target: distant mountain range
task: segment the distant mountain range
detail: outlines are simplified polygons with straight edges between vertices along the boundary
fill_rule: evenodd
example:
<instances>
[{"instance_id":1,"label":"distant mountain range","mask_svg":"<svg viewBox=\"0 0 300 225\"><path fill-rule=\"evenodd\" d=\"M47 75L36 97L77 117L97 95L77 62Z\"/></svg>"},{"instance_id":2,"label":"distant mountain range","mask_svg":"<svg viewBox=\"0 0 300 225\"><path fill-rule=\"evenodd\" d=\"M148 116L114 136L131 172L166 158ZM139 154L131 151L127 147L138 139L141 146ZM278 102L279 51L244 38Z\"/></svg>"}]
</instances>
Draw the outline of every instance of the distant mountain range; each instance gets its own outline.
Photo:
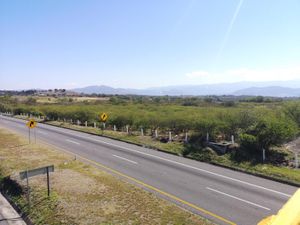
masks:
<instances>
[{"instance_id":1,"label":"distant mountain range","mask_svg":"<svg viewBox=\"0 0 300 225\"><path fill-rule=\"evenodd\" d=\"M162 95L179 96L185 95L186 96L213 95L234 95L238 96L242 95L253 96L288 97L300 97L300 80L294 80L292 81L283 81L261 82L249 82L227 83L216 84L196 85L168 86L164 87L160 87L141 89L137 89L115 88L103 85L97 86L88 86L88 87L72 89L70 90L78 93L93 94L93 93L100 94L114 94L123 95L127 94L140 95L145 95L158 96Z\"/></svg>"}]
</instances>

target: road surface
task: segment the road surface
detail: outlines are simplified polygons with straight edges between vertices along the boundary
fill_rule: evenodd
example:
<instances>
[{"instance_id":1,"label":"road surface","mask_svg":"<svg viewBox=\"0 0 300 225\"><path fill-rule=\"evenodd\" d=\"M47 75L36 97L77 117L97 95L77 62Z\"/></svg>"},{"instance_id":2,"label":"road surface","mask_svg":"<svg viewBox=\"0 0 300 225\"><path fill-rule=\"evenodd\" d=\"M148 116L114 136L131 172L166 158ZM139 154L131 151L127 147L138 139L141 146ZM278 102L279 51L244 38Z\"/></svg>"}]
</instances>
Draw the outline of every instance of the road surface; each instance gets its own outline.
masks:
<instances>
[{"instance_id":1,"label":"road surface","mask_svg":"<svg viewBox=\"0 0 300 225\"><path fill-rule=\"evenodd\" d=\"M279 183L239 172L184 158L118 141L107 138L97 136L43 124L38 124L36 131L37 139L83 158L95 165L106 169L110 172L142 187L191 211L209 219L218 224L228 224L251 225L255 224L263 218L271 214L275 214L297 189L296 187ZM26 121L8 117L0 116L0 126L20 133L27 137L29 129L24 125Z\"/></svg>"}]
</instances>

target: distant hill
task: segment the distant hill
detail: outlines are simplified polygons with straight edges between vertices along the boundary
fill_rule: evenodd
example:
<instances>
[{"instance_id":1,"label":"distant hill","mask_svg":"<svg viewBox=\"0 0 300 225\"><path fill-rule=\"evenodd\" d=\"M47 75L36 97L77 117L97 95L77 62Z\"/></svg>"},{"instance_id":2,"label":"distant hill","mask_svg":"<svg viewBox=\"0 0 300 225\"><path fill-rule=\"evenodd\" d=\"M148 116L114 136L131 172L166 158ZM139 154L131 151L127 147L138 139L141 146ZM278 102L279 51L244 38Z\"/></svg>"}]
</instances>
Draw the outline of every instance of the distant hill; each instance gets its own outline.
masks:
<instances>
[{"instance_id":1,"label":"distant hill","mask_svg":"<svg viewBox=\"0 0 300 225\"><path fill-rule=\"evenodd\" d=\"M120 94L118 95L127 94L136 94L137 90L135 89L129 89L117 88L113 88L108 86L102 85L98 86L89 86L82 88L78 88L70 90L78 93L91 94L95 93L98 94L109 94L107 95L114 94Z\"/></svg>"},{"instance_id":2,"label":"distant hill","mask_svg":"<svg viewBox=\"0 0 300 225\"><path fill-rule=\"evenodd\" d=\"M276 86L272 86L268 87L253 87L240 90L237 91L232 94L234 95L238 95L238 96L242 95L255 96L263 96L282 97L300 97L300 88L291 88Z\"/></svg>"},{"instance_id":3,"label":"distant hill","mask_svg":"<svg viewBox=\"0 0 300 225\"><path fill-rule=\"evenodd\" d=\"M196 96L199 95L245 95L254 96L261 95L265 96L284 97L296 97L300 96L300 80L295 80L291 81L283 81L261 82L249 82L227 83L216 84L196 85L168 86L164 87L160 87L141 89L137 89L115 88L103 85L97 86L90 86L82 88L74 89L70 90L78 93L93 94L93 93L100 94L116 94L123 95L127 94L142 95L150 95L154 96L167 95L173 96L190 95Z\"/></svg>"}]
</instances>

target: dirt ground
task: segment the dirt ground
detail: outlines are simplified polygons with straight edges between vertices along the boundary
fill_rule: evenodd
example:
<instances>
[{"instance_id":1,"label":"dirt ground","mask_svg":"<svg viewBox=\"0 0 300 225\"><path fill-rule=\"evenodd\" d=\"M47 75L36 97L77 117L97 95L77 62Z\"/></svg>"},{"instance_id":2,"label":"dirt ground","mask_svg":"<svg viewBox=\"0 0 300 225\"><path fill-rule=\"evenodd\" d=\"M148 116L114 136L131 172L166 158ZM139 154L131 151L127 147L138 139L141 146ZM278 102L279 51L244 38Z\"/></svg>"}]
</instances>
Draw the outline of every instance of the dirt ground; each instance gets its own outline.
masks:
<instances>
[{"instance_id":1,"label":"dirt ground","mask_svg":"<svg viewBox=\"0 0 300 225\"><path fill-rule=\"evenodd\" d=\"M55 167L55 172L50 174L51 186L51 200L45 198L46 190L46 175L30 178L30 185L32 189L32 197L33 207L32 211L29 215L36 224L92 224L147 224L151 225L158 224L184 224L191 225L195 224L204 225L213 224L204 219L155 196L155 195L133 185L125 182L102 170L75 160L73 156L69 155L58 150L40 143L28 145L26 139L9 131L0 128L0 176L9 176L18 181L21 185L25 186L25 181L20 181L18 173L23 170L30 169L53 164ZM47 206L50 202L52 207Z\"/></svg>"}]
</instances>

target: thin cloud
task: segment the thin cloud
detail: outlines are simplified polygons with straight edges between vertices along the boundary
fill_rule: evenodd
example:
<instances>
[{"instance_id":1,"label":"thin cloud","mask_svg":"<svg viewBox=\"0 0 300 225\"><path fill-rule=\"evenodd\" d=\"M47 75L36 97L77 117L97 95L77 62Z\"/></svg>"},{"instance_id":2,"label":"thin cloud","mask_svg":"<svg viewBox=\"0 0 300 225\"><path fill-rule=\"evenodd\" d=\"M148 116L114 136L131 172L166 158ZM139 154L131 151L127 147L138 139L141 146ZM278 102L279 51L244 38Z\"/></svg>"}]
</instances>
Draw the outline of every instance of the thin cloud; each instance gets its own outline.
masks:
<instances>
[{"instance_id":1,"label":"thin cloud","mask_svg":"<svg viewBox=\"0 0 300 225\"><path fill-rule=\"evenodd\" d=\"M216 60L217 62L223 52L225 45L226 45L231 32L234 24L240 11L242 5L244 1L245 0L240 0L236 8L234 13L227 30L223 40L220 48L217 55Z\"/></svg>"}]
</instances>

